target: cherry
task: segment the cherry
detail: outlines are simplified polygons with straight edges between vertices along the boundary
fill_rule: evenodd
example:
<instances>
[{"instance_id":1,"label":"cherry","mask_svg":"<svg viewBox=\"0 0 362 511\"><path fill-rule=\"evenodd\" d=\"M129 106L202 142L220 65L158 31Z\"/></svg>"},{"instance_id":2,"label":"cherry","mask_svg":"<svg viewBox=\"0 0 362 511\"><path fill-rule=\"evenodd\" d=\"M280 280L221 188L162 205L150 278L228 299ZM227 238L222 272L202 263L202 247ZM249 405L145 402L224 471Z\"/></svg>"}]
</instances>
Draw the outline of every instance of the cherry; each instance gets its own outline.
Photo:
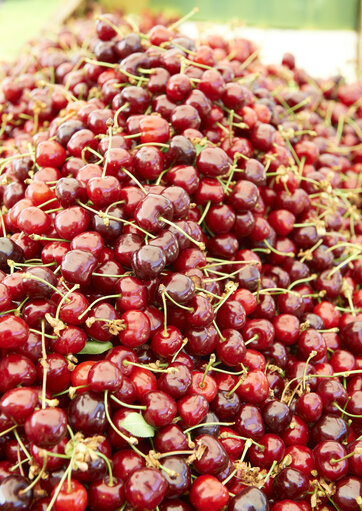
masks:
<instances>
[{"instance_id":1,"label":"cherry","mask_svg":"<svg viewBox=\"0 0 362 511\"><path fill-rule=\"evenodd\" d=\"M311 436L314 443L335 439L337 441L341 441L348 437L349 429L346 423L342 418L327 414L322 416L320 420L314 425L311 431Z\"/></svg>"},{"instance_id":2,"label":"cherry","mask_svg":"<svg viewBox=\"0 0 362 511\"><path fill-rule=\"evenodd\" d=\"M334 500L337 505L344 511L350 511L358 509L358 499L360 498L362 490L362 486L360 478L351 476L343 479L336 484L336 492L334 496Z\"/></svg>"},{"instance_id":3,"label":"cherry","mask_svg":"<svg viewBox=\"0 0 362 511\"><path fill-rule=\"evenodd\" d=\"M143 344L149 339L150 335L150 322L147 316L143 312L136 310L128 310L122 314L121 319L124 322L125 328L120 332L119 337L120 342L125 346L134 348Z\"/></svg>"},{"instance_id":4,"label":"cherry","mask_svg":"<svg viewBox=\"0 0 362 511\"><path fill-rule=\"evenodd\" d=\"M87 492L84 486L77 481L71 478L70 487L67 482L63 483L59 492L54 502L54 510L59 511L74 510L85 511L87 506L88 498ZM53 491L51 496L53 497L58 488L57 486Z\"/></svg>"},{"instance_id":5,"label":"cherry","mask_svg":"<svg viewBox=\"0 0 362 511\"><path fill-rule=\"evenodd\" d=\"M157 433L155 437L155 445L156 449L160 452L165 453L173 451L180 451L188 449L188 441L186 436L178 425L174 424L171 424L160 429Z\"/></svg>"},{"instance_id":6,"label":"cherry","mask_svg":"<svg viewBox=\"0 0 362 511\"><path fill-rule=\"evenodd\" d=\"M1 412L7 417L17 424L24 424L28 416L32 414L38 402L38 394L34 388L30 387L20 387L11 389L4 394L3 395L0 401Z\"/></svg>"},{"instance_id":7,"label":"cherry","mask_svg":"<svg viewBox=\"0 0 362 511\"><path fill-rule=\"evenodd\" d=\"M307 445L309 438L309 432L307 423L300 418L296 415L292 415L292 420L288 428L283 432L282 436L283 442L284 440L286 446L298 444L303 445Z\"/></svg>"},{"instance_id":8,"label":"cherry","mask_svg":"<svg viewBox=\"0 0 362 511\"><path fill-rule=\"evenodd\" d=\"M316 469L317 469L320 475L326 479L333 481L337 481L346 475L348 471L348 460L343 459L347 454L345 449L338 441L327 440L329 441L323 441L317 444L313 451Z\"/></svg>"},{"instance_id":9,"label":"cherry","mask_svg":"<svg viewBox=\"0 0 362 511\"><path fill-rule=\"evenodd\" d=\"M137 399L142 402L146 393L150 391L153 391L157 389L157 382L156 378L153 373L143 368L135 367L131 373L130 378L135 388L136 394Z\"/></svg>"},{"instance_id":10,"label":"cherry","mask_svg":"<svg viewBox=\"0 0 362 511\"><path fill-rule=\"evenodd\" d=\"M33 490L28 488L29 484L27 480L21 475L14 474L4 478L0 482L0 505L3 509L26 510L30 509L33 498Z\"/></svg>"},{"instance_id":11,"label":"cherry","mask_svg":"<svg viewBox=\"0 0 362 511\"><path fill-rule=\"evenodd\" d=\"M166 264L166 257L165 253L162 248L155 246L149 245L145 245L132 255L132 267L136 275L139 279L146 280L150 280L158 276L159 274L164 268Z\"/></svg>"},{"instance_id":12,"label":"cherry","mask_svg":"<svg viewBox=\"0 0 362 511\"><path fill-rule=\"evenodd\" d=\"M195 460L193 464L194 468L200 473L205 474L216 474L223 470L226 466L228 461L228 456L221 443L217 439L212 436L207 434L196 436L195 442L197 446L203 446L203 453L200 458Z\"/></svg>"},{"instance_id":13,"label":"cherry","mask_svg":"<svg viewBox=\"0 0 362 511\"><path fill-rule=\"evenodd\" d=\"M241 384L236 391L242 400L248 403L259 403L263 402L266 398L268 394L269 390L269 384L267 379L265 375L262 371L257 370L253 370L248 373L242 380Z\"/></svg>"},{"instance_id":14,"label":"cherry","mask_svg":"<svg viewBox=\"0 0 362 511\"><path fill-rule=\"evenodd\" d=\"M187 427L191 427L200 423L207 413L209 408L208 402L203 395L195 394L194 395L186 396L180 399L177 404L178 406L178 413L181 417L183 422Z\"/></svg>"},{"instance_id":15,"label":"cherry","mask_svg":"<svg viewBox=\"0 0 362 511\"><path fill-rule=\"evenodd\" d=\"M167 489L167 482L165 478L158 470L150 468L141 468L132 473L125 483L125 496L128 502L138 511L149 508L150 509L154 508L160 504L165 496Z\"/></svg>"},{"instance_id":16,"label":"cherry","mask_svg":"<svg viewBox=\"0 0 362 511\"><path fill-rule=\"evenodd\" d=\"M211 475L201 475L193 483L190 493L190 499L192 504L196 510L201 511L209 510L212 511L217 511L223 508L227 503L229 499L229 494L225 486L217 480L217 478Z\"/></svg>"},{"instance_id":17,"label":"cherry","mask_svg":"<svg viewBox=\"0 0 362 511\"><path fill-rule=\"evenodd\" d=\"M48 408L46 409L38 410L28 417L25 423L25 431L28 439L33 443L39 447L48 448L52 448L64 438L67 432L67 418L65 412L59 408Z\"/></svg>"},{"instance_id":18,"label":"cherry","mask_svg":"<svg viewBox=\"0 0 362 511\"><path fill-rule=\"evenodd\" d=\"M181 363L177 362L173 362L169 367L173 367L177 370L175 372L165 373L160 376L158 380L158 385L159 389L167 393L175 399L181 398L187 394L191 386L192 380L191 373L187 366Z\"/></svg>"},{"instance_id":19,"label":"cherry","mask_svg":"<svg viewBox=\"0 0 362 511\"><path fill-rule=\"evenodd\" d=\"M77 395L70 403L68 411L68 421L70 426L80 431L86 435L90 435L99 434L105 431L107 424L103 399L102 397L100 398L95 394L88 392L84 392Z\"/></svg>"},{"instance_id":20,"label":"cherry","mask_svg":"<svg viewBox=\"0 0 362 511\"><path fill-rule=\"evenodd\" d=\"M58 393L56 392L61 392L68 387L70 380L70 372L66 358L63 355L55 353L51 353L47 355L47 389L51 392ZM39 361L36 367L39 379L42 380L44 376L44 368L40 361Z\"/></svg>"},{"instance_id":21,"label":"cherry","mask_svg":"<svg viewBox=\"0 0 362 511\"><path fill-rule=\"evenodd\" d=\"M211 403L211 407L221 421L225 420L225 421L229 420L234 419L239 409L240 405L240 399L236 393L230 394L225 390L219 390Z\"/></svg>"},{"instance_id":22,"label":"cherry","mask_svg":"<svg viewBox=\"0 0 362 511\"><path fill-rule=\"evenodd\" d=\"M114 391L121 387L123 379L122 374L119 368L111 361L103 360L95 363L90 369L88 375L88 380L89 388L94 392L104 392L105 390L109 390Z\"/></svg>"},{"instance_id":23,"label":"cherry","mask_svg":"<svg viewBox=\"0 0 362 511\"><path fill-rule=\"evenodd\" d=\"M265 425L274 433L280 434L289 426L292 420L292 413L288 406L284 403L277 400L271 400L264 406L262 412Z\"/></svg>"},{"instance_id":24,"label":"cherry","mask_svg":"<svg viewBox=\"0 0 362 511\"><path fill-rule=\"evenodd\" d=\"M35 367L31 359L24 355L18 354L8 354L0 360L0 391L3 393L21 384L25 386L30 386L35 382L36 376L36 372Z\"/></svg>"},{"instance_id":25,"label":"cherry","mask_svg":"<svg viewBox=\"0 0 362 511\"><path fill-rule=\"evenodd\" d=\"M171 423L175 416L177 410L175 401L167 394L162 391L151 391L145 396L144 401L147 408L144 414L146 421L150 424L156 427L160 427L165 426Z\"/></svg>"},{"instance_id":26,"label":"cherry","mask_svg":"<svg viewBox=\"0 0 362 511\"><path fill-rule=\"evenodd\" d=\"M249 459L253 465L265 468L269 468L274 461L279 462L283 459L285 450L284 442L276 435L272 434L266 434L257 441L263 447L258 447L260 446L253 443L248 451L248 455Z\"/></svg>"},{"instance_id":27,"label":"cherry","mask_svg":"<svg viewBox=\"0 0 362 511\"><path fill-rule=\"evenodd\" d=\"M235 428L238 433L242 436L251 438L256 440L262 437L264 433L264 425L262 416L260 410L255 405L243 404L240 408L235 421Z\"/></svg>"},{"instance_id":28,"label":"cherry","mask_svg":"<svg viewBox=\"0 0 362 511\"><path fill-rule=\"evenodd\" d=\"M78 206L73 206L65 210L61 211L56 215L55 222L55 227L59 236L66 239L71 239L82 232L86 231L89 223L89 215L87 211L82 208Z\"/></svg>"},{"instance_id":29,"label":"cherry","mask_svg":"<svg viewBox=\"0 0 362 511\"><path fill-rule=\"evenodd\" d=\"M36 156L36 160L37 164L41 167L51 167L60 168L65 161L66 157L66 151L59 143L54 140L50 140L41 142L37 145Z\"/></svg>"},{"instance_id":30,"label":"cherry","mask_svg":"<svg viewBox=\"0 0 362 511\"><path fill-rule=\"evenodd\" d=\"M12 349L20 347L25 343L28 337L29 331L28 326L23 319L10 314L6 314L0 318L0 346L5 349Z\"/></svg>"},{"instance_id":31,"label":"cherry","mask_svg":"<svg viewBox=\"0 0 362 511\"><path fill-rule=\"evenodd\" d=\"M264 493L259 489L252 486L248 486L242 490L234 497L230 500L228 508L231 511L240 511L244 510L249 511L255 510L256 511L267 511L269 507L268 501Z\"/></svg>"},{"instance_id":32,"label":"cherry","mask_svg":"<svg viewBox=\"0 0 362 511\"><path fill-rule=\"evenodd\" d=\"M303 496L303 494L307 491L309 487L309 483L308 476L302 472L296 469L287 467L283 469L276 477L273 481L273 488L274 492L278 498L286 497L289 499L297 499Z\"/></svg>"},{"instance_id":33,"label":"cherry","mask_svg":"<svg viewBox=\"0 0 362 511\"><path fill-rule=\"evenodd\" d=\"M303 395L297 400L296 405L296 411L301 418L307 422L315 422L319 420L322 414L323 408L323 403L321 397L316 393L311 392Z\"/></svg>"},{"instance_id":34,"label":"cherry","mask_svg":"<svg viewBox=\"0 0 362 511\"><path fill-rule=\"evenodd\" d=\"M286 449L285 456L290 455L291 459L291 464L288 466L291 468L296 469L308 475L310 474L314 467L314 460L312 451L308 447L301 445L294 445L296 446L291 446Z\"/></svg>"},{"instance_id":35,"label":"cherry","mask_svg":"<svg viewBox=\"0 0 362 511\"><path fill-rule=\"evenodd\" d=\"M79 284L84 286L90 283L92 274L97 265L97 260L91 252L77 249L78 250L71 250L64 255L61 265L62 276L69 282Z\"/></svg>"},{"instance_id":36,"label":"cherry","mask_svg":"<svg viewBox=\"0 0 362 511\"><path fill-rule=\"evenodd\" d=\"M110 482L109 476L94 482L90 486L88 490L89 507L92 511L105 510L113 510L123 505L124 499L124 486L122 481L112 477L112 485Z\"/></svg>"},{"instance_id":37,"label":"cherry","mask_svg":"<svg viewBox=\"0 0 362 511\"><path fill-rule=\"evenodd\" d=\"M224 329L222 332L223 339L220 340L216 348L217 354L221 361L226 365L231 367L239 365L244 360L246 352L245 344L241 335L237 330L231 329Z\"/></svg>"}]
</instances>

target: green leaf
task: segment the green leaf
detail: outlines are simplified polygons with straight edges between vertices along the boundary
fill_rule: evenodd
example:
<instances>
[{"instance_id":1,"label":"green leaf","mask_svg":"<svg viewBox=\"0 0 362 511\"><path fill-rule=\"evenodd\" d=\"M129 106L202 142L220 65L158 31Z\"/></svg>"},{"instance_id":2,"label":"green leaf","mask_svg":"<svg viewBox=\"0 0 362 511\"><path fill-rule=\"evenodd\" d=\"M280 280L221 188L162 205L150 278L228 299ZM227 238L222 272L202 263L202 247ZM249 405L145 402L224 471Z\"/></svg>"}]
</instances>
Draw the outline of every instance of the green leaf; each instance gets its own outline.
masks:
<instances>
[{"instance_id":1,"label":"green leaf","mask_svg":"<svg viewBox=\"0 0 362 511\"><path fill-rule=\"evenodd\" d=\"M136 437L144 437L142 438L153 437L155 434L155 429L149 424L145 420L142 415L136 412L131 412L122 422L121 420L120 425L130 433Z\"/></svg>"},{"instance_id":2,"label":"green leaf","mask_svg":"<svg viewBox=\"0 0 362 511\"><path fill-rule=\"evenodd\" d=\"M84 347L78 354L82 354L93 355L101 354L107 351L112 348L113 348L113 344L110 342L100 342L92 340L93 341L87 341L86 345Z\"/></svg>"}]
</instances>

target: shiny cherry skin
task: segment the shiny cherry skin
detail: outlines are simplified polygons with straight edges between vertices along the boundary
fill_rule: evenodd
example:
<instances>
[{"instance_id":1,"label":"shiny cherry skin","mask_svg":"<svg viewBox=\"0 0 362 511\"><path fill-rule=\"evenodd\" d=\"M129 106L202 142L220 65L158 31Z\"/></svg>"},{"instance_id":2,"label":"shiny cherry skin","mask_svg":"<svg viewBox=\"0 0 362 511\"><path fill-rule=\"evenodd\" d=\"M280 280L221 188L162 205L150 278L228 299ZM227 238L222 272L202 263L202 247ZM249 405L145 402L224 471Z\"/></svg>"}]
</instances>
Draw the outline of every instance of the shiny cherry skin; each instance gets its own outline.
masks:
<instances>
[{"instance_id":1,"label":"shiny cherry skin","mask_svg":"<svg viewBox=\"0 0 362 511\"><path fill-rule=\"evenodd\" d=\"M190 494L190 500L192 504L197 511L219 511L226 505L229 499L229 492L221 482L215 477L211 475L201 475L193 483Z\"/></svg>"},{"instance_id":2,"label":"shiny cherry skin","mask_svg":"<svg viewBox=\"0 0 362 511\"><path fill-rule=\"evenodd\" d=\"M153 509L160 504L165 496L167 489L167 481L160 471L150 468L142 468L135 471L127 480L125 484L125 495L126 499L136 511L140 511L148 509Z\"/></svg>"}]
</instances>

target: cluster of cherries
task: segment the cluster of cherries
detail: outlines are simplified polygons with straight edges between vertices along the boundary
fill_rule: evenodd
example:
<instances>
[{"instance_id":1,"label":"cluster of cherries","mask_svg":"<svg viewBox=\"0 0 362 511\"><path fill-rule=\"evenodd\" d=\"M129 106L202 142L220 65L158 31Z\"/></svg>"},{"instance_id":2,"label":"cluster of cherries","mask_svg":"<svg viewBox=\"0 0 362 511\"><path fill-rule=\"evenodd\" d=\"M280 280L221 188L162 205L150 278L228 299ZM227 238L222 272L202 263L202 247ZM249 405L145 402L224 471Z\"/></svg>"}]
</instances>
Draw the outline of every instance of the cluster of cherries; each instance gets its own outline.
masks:
<instances>
[{"instance_id":1,"label":"cluster of cherries","mask_svg":"<svg viewBox=\"0 0 362 511\"><path fill-rule=\"evenodd\" d=\"M118 511L125 510L192 511L360 511L362 504L362 227L360 211L362 163L362 84L345 85L341 77L317 81L295 66L293 55L285 54L281 65L262 66L255 46L246 39L225 40L219 36L206 37L199 44L178 32L179 22L160 24L159 19L143 18L141 28L121 16L102 14L95 23L85 19L63 29L55 40L42 39L14 66L4 65L0 96L0 193L2 204L0 219L0 511Z\"/></svg>"}]
</instances>

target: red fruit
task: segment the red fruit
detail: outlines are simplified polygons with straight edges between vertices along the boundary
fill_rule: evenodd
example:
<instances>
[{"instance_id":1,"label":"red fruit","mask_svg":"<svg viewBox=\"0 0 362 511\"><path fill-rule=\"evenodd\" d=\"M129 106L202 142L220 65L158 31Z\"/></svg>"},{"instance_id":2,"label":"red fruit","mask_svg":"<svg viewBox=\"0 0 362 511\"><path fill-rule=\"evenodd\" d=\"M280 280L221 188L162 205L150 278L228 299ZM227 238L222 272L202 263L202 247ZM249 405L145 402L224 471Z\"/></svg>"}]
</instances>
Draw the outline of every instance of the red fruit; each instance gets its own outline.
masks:
<instances>
[{"instance_id":1,"label":"red fruit","mask_svg":"<svg viewBox=\"0 0 362 511\"><path fill-rule=\"evenodd\" d=\"M71 478L70 487L70 492L69 489L68 482L63 483L54 503L54 507L55 511L85 511L87 505L88 499L87 492L84 486L77 481ZM56 486L53 490L51 496L53 497L58 487Z\"/></svg>"},{"instance_id":2,"label":"red fruit","mask_svg":"<svg viewBox=\"0 0 362 511\"><path fill-rule=\"evenodd\" d=\"M190 497L191 502L197 511L219 511L226 505L229 499L229 493L225 486L215 477L211 475L200 475L194 482L191 488Z\"/></svg>"}]
</instances>

